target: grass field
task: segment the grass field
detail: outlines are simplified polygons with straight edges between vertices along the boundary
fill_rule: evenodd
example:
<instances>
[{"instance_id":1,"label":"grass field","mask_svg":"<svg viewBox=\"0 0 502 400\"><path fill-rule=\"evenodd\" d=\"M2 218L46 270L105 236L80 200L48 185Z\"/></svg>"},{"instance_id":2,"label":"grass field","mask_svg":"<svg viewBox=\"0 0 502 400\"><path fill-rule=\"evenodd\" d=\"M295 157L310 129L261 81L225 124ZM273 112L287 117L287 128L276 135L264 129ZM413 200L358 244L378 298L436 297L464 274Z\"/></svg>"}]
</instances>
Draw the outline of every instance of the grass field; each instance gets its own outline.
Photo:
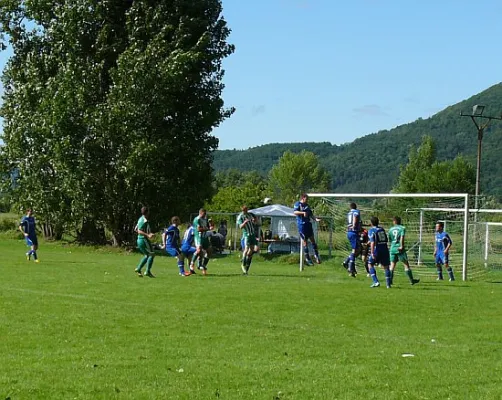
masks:
<instances>
[{"instance_id":1,"label":"grass field","mask_svg":"<svg viewBox=\"0 0 502 400\"><path fill-rule=\"evenodd\" d=\"M484 282L435 282L429 278L412 288L401 273L393 289L370 289L367 277L349 278L339 265L339 260L331 260L300 273L296 265L256 259L248 277L241 276L237 253L213 260L209 264L209 276L178 277L175 259L158 256L153 267L157 279L137 278L132 272L140 256L112 250L83 248L43 243L39 252L41 263L27 262L24 257L25 247L21 240L0 241L0 263L2 270L0 285L0 399L354 399L502 399L502 275L493 274Z\"/></svg>"}]
</instances>

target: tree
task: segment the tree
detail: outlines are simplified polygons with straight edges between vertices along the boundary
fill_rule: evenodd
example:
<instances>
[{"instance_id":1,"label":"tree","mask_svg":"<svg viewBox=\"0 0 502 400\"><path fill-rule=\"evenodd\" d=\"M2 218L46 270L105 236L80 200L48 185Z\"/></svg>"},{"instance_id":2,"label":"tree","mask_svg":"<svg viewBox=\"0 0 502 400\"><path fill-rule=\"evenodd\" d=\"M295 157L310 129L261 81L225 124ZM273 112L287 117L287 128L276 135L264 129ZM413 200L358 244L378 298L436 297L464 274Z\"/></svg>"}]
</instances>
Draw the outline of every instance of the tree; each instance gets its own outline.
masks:
<instances>
[{"instance_id":1,"label":"tree","mask_svg":"<svg viewBox=\"0 0 502 400\"><path fill-rule=\"evenodd\" d=\"M242 205L246 204L251 209L259 207L263 205L263 200L267 195L267 190L268 186L265 178L255 172L241 173L235 170L230 170L227 174L221 173L217 174L217 181L220 185L216 193L210 202L206 204L205 208L209 211L230 212L238 212Z\"/></svg>"},{"instance_id":2,"label":"tree","mask_svg":"<svg viewBox=\"0 0 502 400\"><path fill-rule=\"evenodd\" d=\"M329 189L330 176L327 172L320 164L317 156L311 152L303 151L297 154L286 151L280 159L278 163L272 167L269 176L269 190L274 202L281 202L288 205L293 203L301 193L310 191L325 192Z\"/></svg>"},{"instance_id":3,"label":"tree","mask_svg":"<svg viewBox=\"0 0 502 400\"><path fill-rule=\"evenodd\" d=\"M475 179L475 171L472 165L462 156L457 156L453 161L442 161L440 162L436 160L436 149L434 141L430 136L424 136L422 143L418 149L411 147L409 155L409 161L407 165L401 168L401 172L397 183L393 190L393 193L472 193L474 189Z\"/></svg>"},{"instance_id":4,"label":"tree","mask_svg":"<svg viewBox=\"0 0 502 400\"><path fill-rule=\"evenodd\" d=\"M39 216L53 225L57 221L59 233L68 228L78 229L82 240L95 240L104 227L111 232L116 245L130 240L140 204L150 205L156 220L167 221L172 214L186 215L201 205L211 194L212 154L219 142L212 134L212 129L232 114L233 110L225 108L221 95L223 88L222 60L235 50L227 41L230 31L221 15L221 0L135 1L111 0L98 2L91 0L75 0L71 2L29 2L11 0L0 4L0 33L12 46L13 52L3 76L5 92L1 113L5 120L0 155L6 170L20 170L15 196L36 206Z\"/></svg>"}]
</instances>

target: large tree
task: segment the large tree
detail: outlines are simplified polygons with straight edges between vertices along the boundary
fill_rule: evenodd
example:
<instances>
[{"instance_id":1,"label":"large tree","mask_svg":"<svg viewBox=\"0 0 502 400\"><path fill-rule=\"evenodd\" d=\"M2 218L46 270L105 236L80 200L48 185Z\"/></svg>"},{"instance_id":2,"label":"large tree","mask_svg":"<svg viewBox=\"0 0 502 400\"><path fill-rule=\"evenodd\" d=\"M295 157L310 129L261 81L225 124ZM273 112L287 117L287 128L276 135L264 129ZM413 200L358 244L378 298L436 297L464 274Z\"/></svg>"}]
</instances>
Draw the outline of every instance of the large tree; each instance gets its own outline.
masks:
<instances>
[{"instance_id":1,"label":"large tree","mask_svg":"<svg viewBox=\"0 0 502 400\"><path fill-rule=\"evenodd\" d=\"M230 31L222 15L221 0L104 0L74 0L70 2L8 0L0 3L0 32L14 51L3 74L4 100L1 113L5 120L1 154L2 164L7 171L18 170L19 176L14 195L22 202L34 205L43 219L60 234L67 227L76 228L83 240L99 238L100 227L111 231L115 245L130 240L139 205L148 204L157 220L165 222L173 214L185 215L197 208L211 195L212 152L217 148L218 141L211 133L214 127L230 116L234 110L225 108L221 96L224 87L221 61L235 50L227 41Z\"/></svg>"},{"instance_id":2,"label":"large tree","mask_svg":"<svg viewBox=\"0 0 502 400\"><path fill-rule=\"evenodd\" d=\"M274 202L281 202L285 204L292 205L301 193L311 191L326 192L329 188L330 177L328 173L320 164L317 156L313 152L304 151L297 153L286 151L280 159L278 163L272 167L269 176L269 191Z\"/></svg>"},{"instance_id":3,"label":"large tree","mask_svg":"<svg viewBox=\"0 0 502 400\"><path fill-rule=\"evenodd\" d=\"M402 167L397 183L392 192L399 193L472 193L474 189L475 179L475 171L472 165L461 156L457 156L454 160L448 161L437 161L436 156L436 146L434 140L429 136L424 136L421 144L418 148L412 147L409 153L409 163Z\"/></svg>"}]
</instances>

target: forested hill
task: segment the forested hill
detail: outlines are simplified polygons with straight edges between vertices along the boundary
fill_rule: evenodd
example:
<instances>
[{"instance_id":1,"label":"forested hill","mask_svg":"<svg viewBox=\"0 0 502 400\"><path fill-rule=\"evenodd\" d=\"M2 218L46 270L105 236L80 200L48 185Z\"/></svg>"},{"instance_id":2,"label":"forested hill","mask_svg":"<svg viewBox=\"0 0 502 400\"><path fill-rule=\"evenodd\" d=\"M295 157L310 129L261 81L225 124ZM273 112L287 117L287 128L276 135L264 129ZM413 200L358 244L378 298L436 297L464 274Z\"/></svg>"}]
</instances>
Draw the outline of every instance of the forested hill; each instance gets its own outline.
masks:
<instances>
[{"instance_id":1,"label":"forested hill","mask_svg":"<svg viewBox=\"0 0 502 400\"><path fill-rule=\"evenodd\" d=\"M449 107L427 119L423 119L388 130L368 135L347 144L337 146L327 142L317 143L274 143L243 150L222 150L215 153L213 166L217 172L233 168L243 171L253 170L266 174L287 149L296 153L304 150L311 151L318 155L322 163L332 175L332 189L337 192L389 192L399 173L399 167L407 162L410 145L419 145L424 134L432 136L436 142L439 160L450 160L461 154L476 165L477 131L470 118L460 116L460 112L470 113L474 104L486 105L484 115L500 116L502 111L502 82L480 93L455 105ZM486 130L483 142L481 177L482 193L502 195L502 121L494 121L491 127Z\"/></svg>"}]
</instances>

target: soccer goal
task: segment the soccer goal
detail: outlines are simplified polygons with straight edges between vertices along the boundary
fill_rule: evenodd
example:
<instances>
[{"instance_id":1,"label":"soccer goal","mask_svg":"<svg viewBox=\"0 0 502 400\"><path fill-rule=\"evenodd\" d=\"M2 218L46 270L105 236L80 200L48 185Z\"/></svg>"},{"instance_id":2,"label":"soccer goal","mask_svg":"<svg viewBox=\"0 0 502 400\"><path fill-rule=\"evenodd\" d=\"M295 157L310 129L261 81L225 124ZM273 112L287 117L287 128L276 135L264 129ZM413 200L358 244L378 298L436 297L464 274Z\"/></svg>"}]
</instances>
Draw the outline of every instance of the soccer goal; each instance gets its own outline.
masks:
<instances>
[{"instance_id":1,"label":"soccer goal","mask_svg":"<svg viewBox=\"0 0 502 400\"><path fill-rule=\"evenodd\" d=\"M402 223L406 228L406 249L410 263L419 274L423 277L435 278L436 274L434 255L435 226L438 221L445 222L445 229L452 238L453 244L450 254L450 263L458 277L461 271L463 281L472 278L484 264L474 264L470 262L468 257L470 248L477 254L483 247L480 236L474 241L470 240L470 234L475 230L472 224L472 213L470 207L470 199L468 194L365 194L309 193L309 197L322 199L322 213L330 215L333 221L333 247L335 256L342 260L350 253L350 247L346 237L346 222L350 203L354 201L361 212L363 228L369 229L369 221L372 216L378 216L381 225L387 230L392 226L392 217L397 216L402 218ZM357 260L359 272L364 271L363 263ZM491 237L493 243L494 234ZM486 227L484 231L486 237Z\"/></svg>"}]
</instances>

